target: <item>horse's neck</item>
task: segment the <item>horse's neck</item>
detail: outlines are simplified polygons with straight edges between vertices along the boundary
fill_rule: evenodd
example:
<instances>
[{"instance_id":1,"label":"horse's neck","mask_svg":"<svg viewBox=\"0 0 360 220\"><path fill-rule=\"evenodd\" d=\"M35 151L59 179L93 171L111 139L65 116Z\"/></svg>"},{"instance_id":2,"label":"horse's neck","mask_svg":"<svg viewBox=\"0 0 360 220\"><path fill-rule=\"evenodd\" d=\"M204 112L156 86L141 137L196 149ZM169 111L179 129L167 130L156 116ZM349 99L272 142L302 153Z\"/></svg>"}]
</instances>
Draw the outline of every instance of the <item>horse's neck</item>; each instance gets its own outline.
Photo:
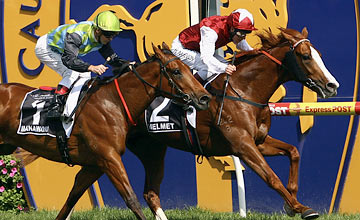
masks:
<instances>
[{"instance_id":1,"label":"horse's neck","mask_svg":"<svg viewBox=\"0 0 360 220\"><path fill-rule=\"evenodd\" d=\"M259 55L253 59L245 62L237 66L238 71L232 76L233 80L234 87L239 89L249 100L260 103L267 103L273 94L277 89L280 85L288 80L286 76L284 76L284 71L280 68L278 64L265 55ZM270 51L271 55L279 60L283 60L285 55L286 48L275 48Z\"/></svg>"},{"instance_id":2,"label":"horse's neck","mask_svg":"<svg viewBox=\"0 0 360 220\"><path fill-rule=\"evenodd\" d=\"M147 106L152 102L155 97L156 93L155 89L144 83L132 72L129 72L117 79L119 84L120 89L126 102L130 112L133 118L136 118L142 114ZM136 72L137 71L143 80L150 84L154 87L158 87L159 80L160 74L159 65L154 62L143 64L137 68ZM118 99L120 100L118 93L117 95Z\"/></svg>"}]
</instances>

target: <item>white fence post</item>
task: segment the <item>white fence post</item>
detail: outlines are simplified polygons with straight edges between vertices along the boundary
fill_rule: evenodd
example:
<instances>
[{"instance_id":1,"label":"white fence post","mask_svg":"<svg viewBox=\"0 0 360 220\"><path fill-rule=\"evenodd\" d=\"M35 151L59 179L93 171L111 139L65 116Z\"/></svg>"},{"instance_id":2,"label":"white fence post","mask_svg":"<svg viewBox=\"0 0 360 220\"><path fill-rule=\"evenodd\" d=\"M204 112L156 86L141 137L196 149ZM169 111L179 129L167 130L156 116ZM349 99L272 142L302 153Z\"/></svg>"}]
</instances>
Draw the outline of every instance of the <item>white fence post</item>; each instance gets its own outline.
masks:
<instances>
[{"instance_id":1,"label":"white fence post","mask_svg":"<svg viewBox=\"0 0 360 220\"><path fill-rule=\"evenodd\" d=\"M239 210L241 217L246 217L246 207L245 192L245 188L243 174L241 163L239 158L235 156L232 156L235 168L236 177L237 181L238 190L239 206Z\"/></svg>"}]
</instances>

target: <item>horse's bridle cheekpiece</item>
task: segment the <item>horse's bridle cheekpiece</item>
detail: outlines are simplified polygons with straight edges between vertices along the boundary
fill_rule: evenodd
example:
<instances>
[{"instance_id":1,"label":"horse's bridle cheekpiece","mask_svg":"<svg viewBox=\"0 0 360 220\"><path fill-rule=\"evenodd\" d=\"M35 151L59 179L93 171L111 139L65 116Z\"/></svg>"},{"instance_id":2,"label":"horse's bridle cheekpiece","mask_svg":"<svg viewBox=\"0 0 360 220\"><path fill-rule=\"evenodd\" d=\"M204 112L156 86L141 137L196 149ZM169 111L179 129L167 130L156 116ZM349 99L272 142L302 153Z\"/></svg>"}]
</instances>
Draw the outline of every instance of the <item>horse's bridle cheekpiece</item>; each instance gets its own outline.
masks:
<instances>
[{"instance_id":1,"label":"horse's bridle cheekpiece","mask_svg":"<svg viewBox=\"0 0 360 220\"><path fill-rule=\"evenodd\" d=\"M302 39L293 44L290 44L290 50L285 54L285 58L282 62L277 59L269 54L265 51L261 51L262 53L281 66L289 73L294 75L294 80L298 82L311 89L315 87L318 87L314 81L310 78L308 78L304 71L300 68L295 55L295 50L297 46L304 42L310 42L310 40L306 39Z\"/></svg>"},{"instance_id":2,"label":"horse's bridle cheekpiece","mask_svg":"<svg viewBox=\"0 0 360 220\"><path fill-rule=\"evenodd\" d=\"M160 59L157 59L157 61L160 65L160 73L161 73L159 85L160 86L156 87L152 85L143 79L136 70L134 67L133 70L132 70L140 81L154 89L161 94L170 96L170 97L178 99L182 99L185 103L185 105L189 105L191 101L190 96L181 90L181 89L171 78L168 73L167 66L167 65L175 60L180 59L179 57L174 57L170 59L169 59L164 65ZM168 81L169 85L174 89L175 89L175 95L174 93L165 91L161 89L162 81L162 76L165 76Z\"/></svg>"},{"instance_id":3,"label":"horse's bridle cheekpiece","mask_svg":"<svg viewBox=\"0 0 360 220\"><path fill-rule=\"evenodd\" d=\"M172 80L167 71L166 66L171 62L180 58L176 57L175 57L170 59L164 64L163 64L161 60L157 59L156 61L160 64L160 82L158 87L156 87L149 83L145 80L141 76L136 70L135 66L133 64L131 69L132 71L139 80L144 84L145 84L154 89L161 94L165 94L173 98L179 98L185 101L185 103L186 103L184 108L188 108L189 104L190 104L191 100L189 95L184 93L178 85ZM108 82L114 80L117 91L122 102L131 124L136 125L135 121L133 120L124 98L119 87L118 83L117 78L112 77L109 81L105 81ZM163 75L167 78L170 86L175 89L176 93L181 94L179 95L178 95L161 90L162 78ZM116 76L117 77L121 75Z\"/></svg>"},{"instance_id":4,"label":"horse's bridle cheekpiece","mask_svg":"<svg viewBox=\"0 0 360 220\"><path fill-rule=\"evenodd\" d=\"M282 62L265 51L261 49L261 52L274 62L281 66L287 71L294 75L295 81L297 81L301 83L307 87L311 89L311 88L318 87L315 82L311 79L307 77L307 76L300 67L296 59L295 52L295 48L299 45L304 42L311 42L307 39L301 39L294 44L290 44L290 49L286 54L284 59ZM230 84L230 88L235 92L238 97L229 96L225 96L225 98L235 101L239 101L244 102L257 107L260 108L264 108L268 106L267 104L253 102L253 101L242 98L241 96ZM215 93L215 95L219 96L221 95L219 95Z\"/></svg>"},{"instance_id":5,"label":"horse's bridle cheekpiece","mask_svg":"<svg viewBox=\"0 0 360 220\"><path fill-rule=\"evenodd\" d=\"M283 61L283 67L289 72L294 75L294 80L298 82L299 82L310 89L315 88L313 87L318 87L314 81L310 78L308 78L304 71L300 68L295 55L295 50L297 46L304 42L311 42L307 39L301 39L294 44L290 46L290 50L287 52Z\"/></svg>"}]
</instances>

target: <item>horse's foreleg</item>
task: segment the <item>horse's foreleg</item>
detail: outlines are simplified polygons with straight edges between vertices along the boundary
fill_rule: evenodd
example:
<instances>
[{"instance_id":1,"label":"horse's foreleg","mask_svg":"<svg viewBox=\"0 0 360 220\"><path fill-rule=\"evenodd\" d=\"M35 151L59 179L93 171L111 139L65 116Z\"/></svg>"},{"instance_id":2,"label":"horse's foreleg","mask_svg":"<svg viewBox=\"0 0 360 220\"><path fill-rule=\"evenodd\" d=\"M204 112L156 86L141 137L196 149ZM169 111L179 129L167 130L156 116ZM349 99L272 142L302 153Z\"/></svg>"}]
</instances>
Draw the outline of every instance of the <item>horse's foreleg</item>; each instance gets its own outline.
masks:
<instances>
[{"instance_id":1,"label":"horse's foreleg","mask_svg":"<svg viewBox=\"0 0 360 220\"><path fill-rule=\"evenodd\" d=\"M159 195L160 191L160 185L162 181L164 174L164 160L166 152L167 146L155 141L155 139L152 143L149 139L143 138L134 143L127 147L141 160L145 170L145 178L144 191L143 196L149 207L157 220L168 220L162 208L161 207ZM147 143L141 143L142 141Z\"/></svg>"},{"instance_id":2,"label":"horse's foreleg","mask_svg":"<svg viewBox=\"0 0 360 220\"><path fill-rule=\"evenodd\" d=\"M60 220L69 219L73 208L77 202L86 190L87 188L91 186L92 183L100 177L103 173L99 168L91 167L82 167L81 169L76 176L74 184L72 189L65 204L64 205L56 218L56 220Z\"/></svg>"},{"instance_id":3,"label":"horse's foreleg","mask_svg":"<svg viewBox=\"0 0 360 220\"><path fill-rule=\"evenodd\" d=\"M112 152L111 154L109 151L106 157L99 161L99 165L102 169L107 175L118 191L124 200L128 208L132 210L138 219L142 220L146 219L143 213L139 202L131 186L124 166L122 162L121 157L118 153Z\"/></svg>"},{"instance_id":4,"label":"horse's foreleg","mask_svg":"<svg viewBox=\"0 0 360 220\"><path fill-rule=\"evenodd\" d=\"M233 141L233 146L234 155L238 156L244 162L258 174L267 184L281 195L285 201L293 211L297 213L301 213L306 218L311 217L315 214L319 215L309 208L305 206L298 202L296 198L294 198L284 186L279 178L270 167L259 150L250 136L246 135L242 135L237 141Z\"/></svg>"},{"instance_id":5,"label":"horse's foreleg","mask_svg":"<svg viewBox=\"0 0 360 220\"><path fill-rule=\"evenodd\" d=\"M259 149L263 156L275 156L279 155L283 156L286 155L289 159L290 161L289 176L287 187L288 190L295 199L298 191L298 174L299 162L300 158L299 153L296 147L279 140L275 139L270 136L267 136L264 143L258 146Z\"/></svg>"}]
</instances>

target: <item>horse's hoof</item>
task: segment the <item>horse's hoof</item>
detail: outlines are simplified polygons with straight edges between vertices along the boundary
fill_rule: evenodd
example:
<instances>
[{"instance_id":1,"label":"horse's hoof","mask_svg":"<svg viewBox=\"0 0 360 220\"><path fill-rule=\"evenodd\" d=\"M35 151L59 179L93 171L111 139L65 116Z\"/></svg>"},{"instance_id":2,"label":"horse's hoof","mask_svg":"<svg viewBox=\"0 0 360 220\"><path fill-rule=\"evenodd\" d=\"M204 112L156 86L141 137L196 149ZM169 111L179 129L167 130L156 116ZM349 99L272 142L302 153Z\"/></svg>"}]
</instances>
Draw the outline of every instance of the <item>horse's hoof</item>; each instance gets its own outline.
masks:
<instances>
[{"instance_id":1,"label":"horse's hoof","mask_svg":"<svg viewBox=\"0 0 360 220\"><path fill-rule=\"evenodd\" d=\"M283 209L286 213L288 216L293 217L294 217L296 213L293 211L287 203L285 203L283 207Z\"/></svg>"},{"instance_id":2,"label":"horse's hoof","mask_svg":"<svg viewBox=\"0 0 360 220\"><path fill-rule=\"evenodd\" d=\"M307 210L301 214L301 218L304 219L308 220L313 219L315 219L319 217L319 213L312 209L309 209Z\"/></svg>"}]
</instances>

